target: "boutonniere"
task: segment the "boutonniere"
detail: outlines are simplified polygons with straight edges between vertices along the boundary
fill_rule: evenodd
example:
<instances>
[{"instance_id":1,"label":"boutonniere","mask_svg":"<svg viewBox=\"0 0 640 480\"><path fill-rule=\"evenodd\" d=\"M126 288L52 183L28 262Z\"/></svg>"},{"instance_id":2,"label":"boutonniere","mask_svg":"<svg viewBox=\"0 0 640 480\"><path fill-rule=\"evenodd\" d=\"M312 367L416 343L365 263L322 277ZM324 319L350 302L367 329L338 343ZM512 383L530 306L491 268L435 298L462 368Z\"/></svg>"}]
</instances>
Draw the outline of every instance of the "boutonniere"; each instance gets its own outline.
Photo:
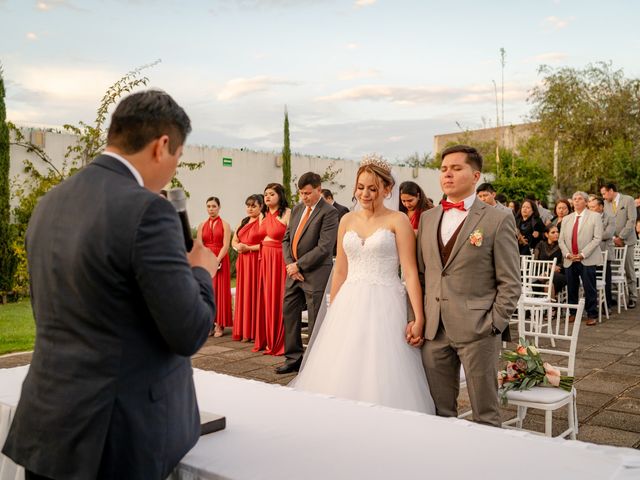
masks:
<instances>
[{"instance_id":1,"label":"boutonniere","mask_svg":"<svg viewBox=\"0 0 640 480\"><path fill-rule=\"evenodd\" d=\"M482 246L483 238L483 234L481 229L476 229L469 237L470 243L475 246L478 247Z\"/></svg>"}]
</instances>

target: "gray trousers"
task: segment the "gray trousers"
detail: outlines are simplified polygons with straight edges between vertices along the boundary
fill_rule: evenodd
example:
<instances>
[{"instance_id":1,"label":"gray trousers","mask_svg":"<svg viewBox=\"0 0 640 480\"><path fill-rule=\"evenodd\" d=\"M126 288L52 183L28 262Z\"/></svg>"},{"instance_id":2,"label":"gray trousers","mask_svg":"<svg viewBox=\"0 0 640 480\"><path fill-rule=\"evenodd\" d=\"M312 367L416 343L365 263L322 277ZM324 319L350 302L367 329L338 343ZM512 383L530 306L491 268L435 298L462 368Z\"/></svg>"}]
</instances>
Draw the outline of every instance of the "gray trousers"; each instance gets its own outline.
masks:
<instances>
[{"instance_id":1,"label":"gray trousers","mask_svg":"<svg viewBox=\"0 0 640 480\"><path fill-rule=\"evenodd\" d=\"M501 427L498 393L496 361L499 353L500 336L492 335L467 343L457 343L449 339L441 322L436 337L432 340L427 340L422 348L422 357L437 415L445 417L458 417L457 402L460 385L460 364L464 367L467 385L474 421L492 426Z\"/></svg>"},{"instance_id":2,"label":"gray trousers","mask_svg":"<svg viewBox=\"0 0 640 480\"><path fill-rule=\"evenodd\" d=\"M636 276L634 266L634 253L635 245L628 245L627 247L625 265L625 275L629 292L629 296L628 300L636 302L638 301L638 291L636 281Z\"/></svg>"}]
</instances>

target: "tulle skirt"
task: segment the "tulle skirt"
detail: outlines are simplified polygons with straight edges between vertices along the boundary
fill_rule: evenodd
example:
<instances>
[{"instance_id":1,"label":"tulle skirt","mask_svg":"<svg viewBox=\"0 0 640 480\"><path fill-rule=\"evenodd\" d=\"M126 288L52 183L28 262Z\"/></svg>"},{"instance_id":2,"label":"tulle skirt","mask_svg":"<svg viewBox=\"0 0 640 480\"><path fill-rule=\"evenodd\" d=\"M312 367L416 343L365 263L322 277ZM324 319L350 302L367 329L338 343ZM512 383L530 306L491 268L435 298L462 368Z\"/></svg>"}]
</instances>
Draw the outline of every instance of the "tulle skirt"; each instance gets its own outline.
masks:
<instances>
[{"instance_id":1,"label":"tulle skirt","mask_svg":"<svg viewBox=\"0 0 640 480\"><path fill-rule=\"evenodd\" d=\"M406 293L400 283L393 286L379 285L362 282L344 283L328 311L310 350L303 369L290 386L298 389L403 409L435 414L435 408L430 393L419 349L407 344L405 338L407 315Z\"/></svg>"}]
</instances>

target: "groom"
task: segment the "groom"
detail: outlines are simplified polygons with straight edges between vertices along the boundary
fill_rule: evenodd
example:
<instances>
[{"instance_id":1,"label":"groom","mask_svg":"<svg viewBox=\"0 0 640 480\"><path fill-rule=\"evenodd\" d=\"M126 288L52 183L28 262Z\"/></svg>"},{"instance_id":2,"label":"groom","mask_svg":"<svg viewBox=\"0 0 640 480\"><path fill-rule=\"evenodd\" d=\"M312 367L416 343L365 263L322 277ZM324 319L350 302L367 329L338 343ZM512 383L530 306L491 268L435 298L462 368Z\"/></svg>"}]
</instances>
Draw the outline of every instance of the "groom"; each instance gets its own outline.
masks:
<instances>
[{"instance_id":1,"label":"groom","mask_svg":"<svg viewBox=\"0 0 640 480\"><path fill-rule=\"evenodd\" d=\"M460 363L464 367L474 420L485 425L501 426L497 391L496 368L501 334L508 340L509 319L515 309L520 295L519 254L514 232L516 228L513 215L509 212L493 208L476 198L475 187L481 175L483 159L475 148L459 145L443 150L440 172L441 187L447 198L441 205L422 213L417 241L419 272L425 291L425 342L422 348L423 362L438 416L457 417ZM422 339L409 339L412 344L419 345Z\"/></svg>"}]
</instances>

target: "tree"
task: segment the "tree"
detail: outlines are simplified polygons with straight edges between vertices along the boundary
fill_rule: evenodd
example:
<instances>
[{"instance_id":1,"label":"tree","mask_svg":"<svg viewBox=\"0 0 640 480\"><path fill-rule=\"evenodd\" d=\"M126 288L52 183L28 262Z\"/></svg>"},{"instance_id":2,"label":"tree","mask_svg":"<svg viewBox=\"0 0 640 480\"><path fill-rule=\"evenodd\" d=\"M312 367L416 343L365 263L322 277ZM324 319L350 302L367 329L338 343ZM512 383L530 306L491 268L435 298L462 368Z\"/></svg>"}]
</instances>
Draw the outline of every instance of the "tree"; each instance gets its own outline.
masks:
<instances>
[{"instance_id":1,"label":"tree","mask_svg":"<svg viewBox=\"0 0 640 480\"><path fill-rule=\"evenodd\" d=\"M545 138L551 146L557 138L559 145L559 162L558 183L561 190L572 192L576 190L597 191L598 185L605 178L615 181L622 190L640 191L640 106L640 80L626 78L622 70L614 70L611 63L600 62L582 69L566 68L553 69L547 66L540 67L539 72L544 76L540 85L534 88L529 98L532 108L530 119L538 123L541 138Z\"/></svg>"},{"instance_id":2,"label":"tree","mask_svg":"<svg viewBox=\"0 0 640 480\"><path fill-rule=\"evenodd\" d=\"M292 201L291 178L291 155L290 144L289 127L288 112L285 105L284 132L284 144L282 154L282 166L283 178L282 182L287 200L290 205Z\"/></svg>"},{"instance_id":3,"label":"tree","mask_svg":"<svg viewBox=\"0 0 640 480\"><path fill-rule=\"evenodd\" d=\"M0 66L0 292L2 303L7 303L7 294L13 290L14 278L17 265L17 258L13 248L13 244L14 236L13 227L10 223L10 200L9 177L10 162L9 147L9 131L6 119L5 92L3 72Z\"/></svg>"}]
</instances>

